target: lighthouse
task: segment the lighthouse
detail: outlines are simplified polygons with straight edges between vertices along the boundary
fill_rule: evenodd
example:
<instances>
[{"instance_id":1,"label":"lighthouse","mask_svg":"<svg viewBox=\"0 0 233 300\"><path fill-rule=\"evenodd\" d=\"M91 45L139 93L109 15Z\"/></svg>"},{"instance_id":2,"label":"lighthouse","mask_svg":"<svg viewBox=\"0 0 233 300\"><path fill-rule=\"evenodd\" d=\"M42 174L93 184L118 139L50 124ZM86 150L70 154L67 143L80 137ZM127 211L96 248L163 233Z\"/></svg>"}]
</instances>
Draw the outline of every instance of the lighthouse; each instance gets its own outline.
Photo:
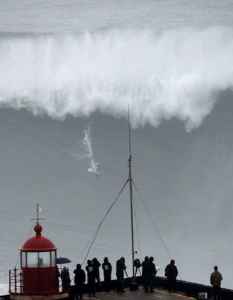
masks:
<instances>
[{"instance_id":1,"label":"lighthouse","mask_svg":"<svg viewBox=\"0 0 233 300\"><path fill-rule=\"evenodd\" d=\"M67 292L60 291L59 286L59 271L56 264L57 256L57 249L51 240L41 234L43 229L39 222L39 211L38 204L37 206L37 216L34 228L35 235L26 240L20 249L20 269L9 270L9 285L10 299L15 300L36 300L65 299L69 297L69 293Z\"/></svg>"}]
</instances>

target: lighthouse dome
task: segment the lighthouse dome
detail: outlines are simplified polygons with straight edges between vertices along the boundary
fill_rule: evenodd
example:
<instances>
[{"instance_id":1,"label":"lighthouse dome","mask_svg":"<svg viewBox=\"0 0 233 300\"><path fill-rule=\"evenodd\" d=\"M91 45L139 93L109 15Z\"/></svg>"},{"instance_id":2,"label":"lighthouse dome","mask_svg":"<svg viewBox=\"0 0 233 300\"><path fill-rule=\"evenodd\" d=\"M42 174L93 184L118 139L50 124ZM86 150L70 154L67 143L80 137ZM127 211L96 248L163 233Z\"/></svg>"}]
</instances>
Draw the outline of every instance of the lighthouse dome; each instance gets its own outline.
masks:
<instances>
[{"instance_id":1,"label":"lighthouse dome","mask_svg":"<svg viewBox=\"0 0 233 300\"><path fill-rule=\"evenodd\" d=\"M41 235L42 230L42 226L38 223L37 223L34 228L35 234L36 232L35 236L32 237L25 241L22 247L21 248L22 251L48 251L55 250L57 249L51 240L46 237Z\"/></svg>"}]
</instances>

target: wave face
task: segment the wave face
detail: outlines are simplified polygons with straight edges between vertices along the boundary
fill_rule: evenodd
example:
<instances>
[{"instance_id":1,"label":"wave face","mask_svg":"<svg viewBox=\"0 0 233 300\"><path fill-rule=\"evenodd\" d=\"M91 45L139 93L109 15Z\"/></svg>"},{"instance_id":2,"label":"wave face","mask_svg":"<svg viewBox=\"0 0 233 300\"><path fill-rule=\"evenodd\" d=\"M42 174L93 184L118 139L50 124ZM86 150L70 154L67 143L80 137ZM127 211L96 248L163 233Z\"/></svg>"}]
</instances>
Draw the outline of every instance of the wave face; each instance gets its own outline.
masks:
<instances>
[{"instance_id":1,"label":"wave face","mask_svg":"<svg viewBox=\"0 0 233 300\"><path fill-rule=\"evenodd\" d=\"M2 106L17 108L26 108L37 114L45 113L52 117L63 119L66 115L81 116L88 116L96 110L114 116L121 117L126 116L130 106L132 127L143 126L148 123L155 127L159 125L162 119L170 120L174 117L184 121L187 132L199 126L205 117L212 109L219 93L233 86L233 70L229 66L229 62L233 60L233 30L228 28L211 28L204 30L196 30L190 29L166 32L160 35L149 31L112 31L100 34L65 35L19 36L8 37L4 35L0 40L0 102Z\"/></svg>"},{"instance_id":2,"label":"wave face","mask_svg":"<svg viewBox=\"0 0 233 300\"><path fill-rule=\"evenodd\" d=\"M3 0L0 4L0 91L0 165L1 213L0 224L2 231L0 243L1 293L7 293L8 270L19 266L18 249L33 232L33 224L27 220L35 217L36 202L43 208L41 214L44 235L49 237L58 248L58 256L68 256L73 262L69 265L71 270L79 263L86 263L87 259L96 257L101 261L107 255L115 268L115 260L125 255L128 274L131 275L130 212L128 184L106 217L107 212L128 179L128 110L130 113L132 152L132 170L134 185L135 248L139 259L147 255L154 256L156 265L162 267L158 275L163 276L163 270L171 258L175 259L182 280L207 284L214 265L218 265L224 279L222 287L232 288L233 271L230 267L232 247L231 238L233 162L232 114L233 56L232 1L212 1L212 6L201 1L181 1L174 7L174 1L113 1L107 6L101 1L47 1L46 5L24 1L14 1L14 9L11 2ZM100 224L98 234L92 247L88 250Z\"/></svg>"}]
</instances>

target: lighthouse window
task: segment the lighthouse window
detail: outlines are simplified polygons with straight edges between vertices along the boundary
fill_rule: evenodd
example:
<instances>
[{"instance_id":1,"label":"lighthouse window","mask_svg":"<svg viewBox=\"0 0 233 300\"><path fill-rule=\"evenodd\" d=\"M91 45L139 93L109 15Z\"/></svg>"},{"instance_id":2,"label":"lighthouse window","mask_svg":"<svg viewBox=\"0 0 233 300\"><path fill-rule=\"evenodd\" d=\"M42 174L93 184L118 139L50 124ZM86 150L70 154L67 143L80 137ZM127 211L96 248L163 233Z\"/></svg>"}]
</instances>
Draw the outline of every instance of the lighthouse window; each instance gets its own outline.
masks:
<instances>
[{"instance_id":1,"label":"lighthouse window","mask_svg":"<svg viewBox=\"0 0 233 300\"><path fill-rule=\"evenodd\" d=\"M56 251L51 251L51 266L55 266L56 264Z\"/></svg>"},{"instance_id":2,"label":"lighthouse window","mask_svg":"<svg viewBox=\"0 0 233 300\"><path fill-rule=\"evenodd\" d=\"M22 267L35 268L40 268L54 266L56 265L56 251L46 251L44 252L21 252L21 261Z\"/></svg>"},{"instance_id":3,"label":"lighthouse window","mask_svg":"<svg viewBox=\"0 0 233 300\"><path fill-rule=\"evenodd\" d=\"M38 267L38 253L36 252L28 252L27 255L27 260L26 264L28 264L25 266L30 267Z\"/></svg>"},{"instance_id":4,"label":"lighthouse window","mask_svg":"<svg viewBox=\"0 0 233 300\"><path fill-rule=\"evenodd\" d=\"M50 267L50 252L39 252L38 261L38 266L41 267Z\"/></svg>"},{"instance_id":5,"label":"lighthouse window","mask_svg":"<svg viewBox=\"0 0 233 300\"><path fill-rule=\"evenodd\" d=\"M26 265L26 252L21 252L21 261L22 267L25 267Z\"/></svg>"}]
</instances>

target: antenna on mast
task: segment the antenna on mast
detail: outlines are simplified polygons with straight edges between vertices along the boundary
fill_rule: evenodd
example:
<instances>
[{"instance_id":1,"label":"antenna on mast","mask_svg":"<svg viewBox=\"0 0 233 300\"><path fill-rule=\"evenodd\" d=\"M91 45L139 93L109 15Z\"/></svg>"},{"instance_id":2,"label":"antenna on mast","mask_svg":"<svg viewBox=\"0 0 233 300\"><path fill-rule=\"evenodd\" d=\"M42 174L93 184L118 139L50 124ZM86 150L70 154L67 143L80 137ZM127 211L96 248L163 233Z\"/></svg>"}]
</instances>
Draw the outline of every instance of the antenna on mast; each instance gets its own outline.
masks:
<instances>
[{"instance_id":1,"label":"antenna on mast","mask_svg":"<svg viewBox=\"0 0 233 300\"><path fill-rule=\"evenodd\" d=\"M129 104L128 106L128 126L129 140L129 154L131 157L131 138L130 123L130 117L129 108Z\"/></svg>"}]
</instances>

